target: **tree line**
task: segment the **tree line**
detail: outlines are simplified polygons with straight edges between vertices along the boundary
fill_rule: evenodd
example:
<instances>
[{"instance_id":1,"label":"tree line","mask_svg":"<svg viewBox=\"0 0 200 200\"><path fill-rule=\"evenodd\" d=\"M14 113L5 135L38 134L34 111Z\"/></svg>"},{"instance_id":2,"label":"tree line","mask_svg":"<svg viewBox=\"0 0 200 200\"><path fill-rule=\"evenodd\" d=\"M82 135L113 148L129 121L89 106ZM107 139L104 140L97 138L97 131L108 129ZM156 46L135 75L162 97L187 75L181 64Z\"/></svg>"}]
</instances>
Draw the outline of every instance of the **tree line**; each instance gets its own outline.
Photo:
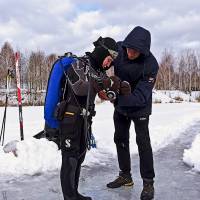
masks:
<instances>
[{"instance_id":1,"label":"tree line","mask_svg":"<svg viewBox=\"0 0 200 200\"><path fill-rule=\"evenodd\" d=\"M200 52L196 50L192 49L186 49L182 51L179 55L175 57L172 51L167 50L165 49L161 57L161 59L159 65L160 67L156 83L156 89L163 90L178 90L191 93L193 91L200 91Z\"/></svg>"},{"instance_id":2,"label":"tree line","mask_svg":"<svg viewBox=\"0 0 200 200\"><path fill-rule=\"evenodd\" d=\"M30 91L31 92L35 92L43 90L47 89L46 88L47 83L52 64L54 63L57 57L56 54L44 55L46 54L42 51L38 50L39 51L33 51L30 53L26 55L24 53L20 52L20 59L19 63L21 78L21 87L26 89ZM5 42L1 48L0 55L0 88L5 88L6 86L6 76L8 72L8 69L15 71L15 56L14 51L10 43L6 42Z\"/></svg>"},{"instance_id":3,"label":"tree line","mask_svg":"<svg viewBox=\"0 0 200 200\"><path fill-rule=\"evenodd\" d=\"M162 54L159 64L160 67L156 83L155 88L161 90L180 90L186 92L196 91L200 91L200 53L193 49L186 49L177 56L175 56L173 52L165 49ZM39 51L33 51L27 54L20 52L20 64L19 62L21 77L21 87L28 90L32 94L34 94L44 90L46 90L48 78L52 65L55 61L57 59L57 55L54 53L47 55L43 51L37 50ZM14 50L12 46L9 42L5 42L1 47L0 56L0 89L6 88L6 77L8 69L14 69L15 62L14 55Z\"/></svg>"}]
</instances>

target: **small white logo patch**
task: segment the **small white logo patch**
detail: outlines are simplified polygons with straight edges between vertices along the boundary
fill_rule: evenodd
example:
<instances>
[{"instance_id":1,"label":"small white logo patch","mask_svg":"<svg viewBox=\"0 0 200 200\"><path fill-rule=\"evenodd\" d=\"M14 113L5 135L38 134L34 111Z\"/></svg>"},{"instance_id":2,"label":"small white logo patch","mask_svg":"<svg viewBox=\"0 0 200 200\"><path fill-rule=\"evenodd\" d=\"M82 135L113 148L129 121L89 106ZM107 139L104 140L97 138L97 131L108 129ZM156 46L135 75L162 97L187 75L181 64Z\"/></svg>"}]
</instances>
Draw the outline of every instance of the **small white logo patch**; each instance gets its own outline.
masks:
<instances>
[{"instance_id":1,"label":"small white logo patch","mask_svg":"<svg viewBox=\"0 0 200 200\"><path fill-rule=\"evenodd\" d=\"M142 117L138 119L141 121L143 121L147 119L146 117Z\"/></svg>"},{"instance_id":2,"label":"small white logo patch","mask_svg":"<svg viewBox=\"0 0 200 200\"><path fill-rule=\"evenodd\" d=\"M66 148L70 148L71 146L71 140L70 139L66 139L65 142L65 146Z\"/></svg>"},{"instance_id":3,"label":"small white logo patch","mask_svg":"<svg viewBox=\"0 0 200 200\"><path fill-rule=\"evenodd\" d=\"M155 82L155 78L151 77L150 76L148 82L150 83L154 83Z\"/></svg>"}]
</instances>

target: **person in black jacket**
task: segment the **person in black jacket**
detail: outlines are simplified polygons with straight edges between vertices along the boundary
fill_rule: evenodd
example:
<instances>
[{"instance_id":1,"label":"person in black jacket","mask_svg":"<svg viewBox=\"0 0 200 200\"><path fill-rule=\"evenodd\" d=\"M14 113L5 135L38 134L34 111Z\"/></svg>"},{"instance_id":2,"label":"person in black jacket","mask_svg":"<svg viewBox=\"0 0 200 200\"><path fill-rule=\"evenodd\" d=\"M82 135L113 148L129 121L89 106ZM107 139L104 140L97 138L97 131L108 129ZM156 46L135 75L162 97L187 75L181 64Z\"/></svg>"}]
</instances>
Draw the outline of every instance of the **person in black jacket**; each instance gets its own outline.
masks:
<instances>
[{"instance_id":1,"label":"person in black jacket","mask_svg":"<svg viewBox=\"0 0 200 200\"><path fill-rule=\"evenodd\" d=\"M137 142L140 160L140 171L143 182L143 189L141 195L141 200L153 199L154 193L154 187L153 185L155 176L154 171L152 149L149 134L149 115L151 115L152 107L152 90L156 81L156 77L159 67L156 59L150 51L151 36L149 31L139 26L133 29L128 35L123 42L119 42L120 48L119 54L114 63L114 67L115 75L122 79L120 93L114 104L115 108L114 113L114 123L115 127L114 140L117 148L117 152L120 171L117 179L107 184L107 187L112 188L116 188L122 186L122 185L129 186L133 185L131 174L131 167L129 147L129 131L132 120L134 122L136 135L136 142Z\"/></svg>"}]
</instances>

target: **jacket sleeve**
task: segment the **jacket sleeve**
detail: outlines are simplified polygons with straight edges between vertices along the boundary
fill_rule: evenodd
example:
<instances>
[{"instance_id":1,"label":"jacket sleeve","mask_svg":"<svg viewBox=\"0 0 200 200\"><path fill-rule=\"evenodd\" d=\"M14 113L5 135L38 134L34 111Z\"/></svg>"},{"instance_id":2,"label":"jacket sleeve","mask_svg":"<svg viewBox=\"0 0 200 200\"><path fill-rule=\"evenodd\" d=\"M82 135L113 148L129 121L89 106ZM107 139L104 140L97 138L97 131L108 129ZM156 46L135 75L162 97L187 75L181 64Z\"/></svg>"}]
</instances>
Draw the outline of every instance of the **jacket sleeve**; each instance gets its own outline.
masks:
<instances>
[{"instance_id":1,"label":"jacket sleeve","mask_svg":"<svg viewBox=\"0 0 200 200\"><path fill-rule=\"evenodd\" d=\"M118 105L124 107L145 107L147 104L152 95L152 91L155 84L156 78L158 71L158 65L156 62L154 66L149 70L147 72L143 74L143 76L136 86L134 90L130 95L119 95L118 101ZM150 67L152 66L147 66L147 68Z\"/></svg>"}]
</instances>

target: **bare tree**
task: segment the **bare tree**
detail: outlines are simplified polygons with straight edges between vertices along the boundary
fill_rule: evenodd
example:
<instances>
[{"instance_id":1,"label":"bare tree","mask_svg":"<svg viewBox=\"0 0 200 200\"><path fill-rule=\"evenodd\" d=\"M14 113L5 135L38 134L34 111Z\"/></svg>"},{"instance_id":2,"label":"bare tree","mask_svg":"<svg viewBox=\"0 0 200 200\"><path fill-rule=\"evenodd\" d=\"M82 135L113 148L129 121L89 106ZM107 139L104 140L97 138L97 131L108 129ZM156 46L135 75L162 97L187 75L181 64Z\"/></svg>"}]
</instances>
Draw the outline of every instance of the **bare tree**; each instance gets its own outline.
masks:
<instances>
[{"instance_id":1,"label":"bare tree","mask_svg":"<svg viewBox=\"0 0 200 200\"><path fill-rule=\"evenodd\" d=\"M157 81L157 85L159 86L159 90L160 89L168 90L173 89L173 82L174 68L175 58L173 57L173 53L165 49L162 55L160 64L160 68L158 74Z\"/></svg>"},{"instance_id":2,"label":"bare tree","mask_svg":"<svg viewBox=\"0 0 200 200\"><path fill-rule=\"evenodd\" d=\"M14 68L15 59L14 54L13 48L12 47L10 43L9 42L5 42L1 49L0 56L0 84L1 86L6 85L6 78L7 72L9 68Z\"/></svg>"}]
</instances>

